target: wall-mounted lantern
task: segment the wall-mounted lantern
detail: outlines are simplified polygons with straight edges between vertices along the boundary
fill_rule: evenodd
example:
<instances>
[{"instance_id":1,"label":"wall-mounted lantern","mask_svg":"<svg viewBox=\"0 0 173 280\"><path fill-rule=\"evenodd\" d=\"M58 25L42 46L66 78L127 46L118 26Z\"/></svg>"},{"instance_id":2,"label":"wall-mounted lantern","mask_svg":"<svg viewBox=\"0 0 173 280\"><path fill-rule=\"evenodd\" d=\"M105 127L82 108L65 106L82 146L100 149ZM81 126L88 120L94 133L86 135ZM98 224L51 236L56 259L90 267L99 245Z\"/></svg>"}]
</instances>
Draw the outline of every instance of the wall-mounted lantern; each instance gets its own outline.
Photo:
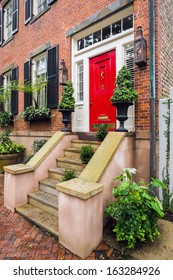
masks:
<instances>
[{"instance_id":1,"label":"wall-mounted lantern","mask_svg":"<svg viewBox=\"0 0 173 280\"><path fill-rule=\"evenodd\" d=\"M142 28L140 25L138 28L137 26L136 36L136 40L134 42L134 59L135 64L139 66L140 67L146 66L147 64L147 45L146 41L143 37L143 33Z\"/></svg>"},{"instance_id":2,"label":"wall-mounted lantern","mask_svg":"<svg viewBox=\"0 0 173 280\"><path fill-rule=\"evenodd\" d=\"M59 84L62 85L66 85L68 78L68 70L65 65L64 59L61 59L60 63L59 74Z\"/></svg>"}]
</instances>

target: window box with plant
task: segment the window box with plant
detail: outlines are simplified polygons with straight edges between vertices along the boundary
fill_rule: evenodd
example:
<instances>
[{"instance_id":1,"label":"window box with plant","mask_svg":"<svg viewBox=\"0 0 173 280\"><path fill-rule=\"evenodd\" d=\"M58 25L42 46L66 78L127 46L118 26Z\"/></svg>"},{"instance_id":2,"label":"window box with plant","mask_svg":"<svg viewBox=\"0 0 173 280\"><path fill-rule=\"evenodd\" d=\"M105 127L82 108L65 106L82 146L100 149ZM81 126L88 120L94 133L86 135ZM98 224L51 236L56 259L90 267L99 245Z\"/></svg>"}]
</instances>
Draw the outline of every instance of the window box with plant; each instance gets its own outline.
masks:
<instances>
[{"instance_id":1,"label":"window box with plant","mask_svg":"<svg viewBox=\"0 0 173 280\"><path fill-rule=\"evenodd\" d=\"M137 101L138 95L137 91L134 90L131 76L130 72L125 65L124 65L118 73L117 78L115 84L116 84L116 88L114 90L113 94L110 99L111 102L114 107L115 105L117 110L116 117L119 122L120 122L120 127L115 131L126 132L128 131L124 128L124 123L128 118L127 114L129 106L131 106Z\"/></svg>"},{"instance_id":2,"label":"window box with plant","mask_svg":"<svg viewBox=\"0 0 173 280\"><path fill-rule=\"evenodd\" d=\"M74 90L73 85L71 81L67 81L67 82L63 89L62 98L60 102L58 108L60 113L61 111L62 115L62 121L64 125L64 128L61 130L67 132L71 132L71 128L69 126L71 123L71 113L74 112L75 108L75 100L73 96Z\"/></svg>"}]
</instances>

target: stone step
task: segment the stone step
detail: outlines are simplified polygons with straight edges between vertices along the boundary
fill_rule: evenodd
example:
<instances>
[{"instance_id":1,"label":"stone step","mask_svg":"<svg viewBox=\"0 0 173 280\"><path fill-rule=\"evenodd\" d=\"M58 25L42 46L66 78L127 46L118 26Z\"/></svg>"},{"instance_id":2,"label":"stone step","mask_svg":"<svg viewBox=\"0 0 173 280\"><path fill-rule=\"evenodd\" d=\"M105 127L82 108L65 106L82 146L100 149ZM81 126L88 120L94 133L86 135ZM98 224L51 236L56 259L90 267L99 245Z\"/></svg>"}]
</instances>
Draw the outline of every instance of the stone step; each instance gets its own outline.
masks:
<instances>
[{"instance_id":1,"label":"stone step","mask_svg":"<svg viewBox=\"0 0 173 280\"><path fill-rule=\"evenodd\" d=\"M51 178L61 181L64 174L64 171L67 169L59 168L58 167L56 168L49 169L49 178ZM76 171L75 173L77 178L78 177L79 177L81 173L82 172Z\"/></svg>"},{"instance_id":2,"label":"stone step","mask_svg":"<svg viewBox=\"0 0 173 280\"><path fill-rule=\"evenodd\" d=\"M64 149L64 153L65 157L72 158L72 159L76 159L80 160L80 150L82 149L78 148L72 147L70 148Z\"/></svg>"},{"instance_id":3,"label":"stone step","mask_svg":"<svg viewBox=\"0 0 173 280\"><path fill-rule=\"evenodd\" d=\"M32 193L28 195L29 201L30 204L43 210L46 212L58 217L58 197L49 193L45 192L40 190Z\"/></svg>"},{"instance_id":4,"label":"stone step","mask_svg":"<svg viewBox=\"0 0 173 280\"><path fill-rule=\"evenodd\" d=\"M76 171L82 171L84 169L81 161L77 160L70 159L66 157L62 157L64 158L57 158L57 166L64 169L68 169Z\"/></svg>"},{"instance_id":5,"label":"stone step","mask_svg":"<svg viewBox=\"0 0 173 280\"><path fill-rule=\"evenodd\" d=\"M34 223L43 228L43 229L57 237L58 237L59 233L58 232L58 219L57 217L46 212L30 204L25 204L25 205L18 207L15 209L17 213L21 214L23 216Z\"/></svg>"},{"instance_id":6,"label":"stone step","mask_svg":"<svg viewBox=\"0 0 173 280\"><path fill-rule=\"evenodd\" d=\"M40 189L41 190L48 193L53 195L58 196L58 191L56 189L56 184L61 180L59 180L52 178L44 178L46 179L42 179L39 181L39 185Z\"/></svg>"},{"instance_id":7,"label":"stone step","mask_svg":"<svg viewBox=\"0 0 173 280\"><path fill-rule=\"evenodd\" d=\"M72 142L71 142L73 149L74 147L77 148L82 148L80 147L90 145L95 149L97 149L99 147L99 143L98 141L84 140L72 140Z\"/></svg>"}]
</instances>

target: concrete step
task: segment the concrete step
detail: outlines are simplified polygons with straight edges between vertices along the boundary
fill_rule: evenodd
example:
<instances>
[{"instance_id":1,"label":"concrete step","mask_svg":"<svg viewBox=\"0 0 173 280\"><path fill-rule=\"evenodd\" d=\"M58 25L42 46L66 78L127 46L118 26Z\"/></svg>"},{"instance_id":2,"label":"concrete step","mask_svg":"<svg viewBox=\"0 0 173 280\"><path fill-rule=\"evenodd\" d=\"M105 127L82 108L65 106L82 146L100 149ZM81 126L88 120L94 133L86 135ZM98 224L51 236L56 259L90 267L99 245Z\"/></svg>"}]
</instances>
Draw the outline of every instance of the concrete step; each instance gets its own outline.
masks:
<instances>
[{"instance_id":1,"label":"concrete step","mask_svg":"<svg viewBox=\"0 0 173 280\"><path fill-rule=\"evenodd\" d=\"M52 178L44 178L46 179L41 179L39 182L40 190L41 190L48 193L53 195L58 196L58 191L56 189L56 184L61 180L59 180Z\"/></svg>"},{"instance_id":2,"label":"concrete step","mask_svg":"<svg viewBox=\"0 0 173 280\"><path fill-rule=\"evenodd\" d=\"M40 190L32 193L28 195L29 201L30 204L43 210L46 212L58 217L58 197L49 193L47 193L43 191Z\"/></svg>"},{"instance_id":3,"label":"concrete step","mask_svg":"<svg viewBox=\"0 0 173 280\"><path fill-rule=\"evenodd\" d=\"M61 181L64 174L65 169L61 168L57 168L59 167L55 168L49 169L49 178L55 179ZM80 171L76 171L75 173L77 178L78 177L79 177L81 173Z\"/></svg>"},{"instance_id":4,"label":"concrete step","mask_svg":"<svg viewBox=\"0 0 173 280\"><path fill-rule=\"evenodd\" d=\"M48 232L52 234L57 237L58 237L59 233L58 232L58 219L57 217L46 212L30 204L24 204L26 205L22 206L16 208L16 212L20 214L29 220L41 227Z\"/></svg>"},{"instance_id":5,"label":"concrete step","mask_svg":"<svg viewBox=\"0 0 173 280\"><path fill-rule=\"evenodd\" d=\"M64 153L65 157L71 158L74 159L80 160L80 148L71 147L71 148L64 149Z\"/></svg>"},{"instance_id":6,"label":"concrete step","mask_svg":"<svg viewBox=\"0 0 173 280\"><path fill-rule=\"evenodd\" d=\"M64 158L57 158L57 165L59 168L68 169L76 171L82 171L84 169L81 161L79 160L70 159L66 157L62 157Z\"/></svg>"},{"instance_id":7,"label":"concrete step","mask_svg":"<svg viewBox=\"0 0 173 280\"><path fill-rule=\"evenodd\" d=\"M81 148L83 146L91 145L95 150L99 147L99 143L98 141L84 140L72 140L72 147L75 148L73 147L77 148Z\"/></svg>"}]
</instances>

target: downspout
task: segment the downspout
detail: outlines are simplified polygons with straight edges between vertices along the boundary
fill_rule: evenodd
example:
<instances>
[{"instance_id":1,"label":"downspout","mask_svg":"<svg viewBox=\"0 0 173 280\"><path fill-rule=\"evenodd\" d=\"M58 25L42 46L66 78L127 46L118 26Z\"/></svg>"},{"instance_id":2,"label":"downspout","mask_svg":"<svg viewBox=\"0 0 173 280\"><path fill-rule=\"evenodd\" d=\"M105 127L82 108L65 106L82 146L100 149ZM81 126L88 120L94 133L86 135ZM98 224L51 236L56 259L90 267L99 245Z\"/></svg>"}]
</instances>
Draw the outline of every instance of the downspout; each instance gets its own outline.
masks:
<instances>
[{"instance_id":1,"label":"downspout","mask_svg":"<svg viewBox=\"0 0 173 280\"><path fill-rule=\"evenodd\" d=\"M150 0L149 7L149 18L150 16L149 24L150 44L150 177L156 177L156 105L155 101L156 97L155 90L155 0Z\"/></svg>"}]
</instances>

